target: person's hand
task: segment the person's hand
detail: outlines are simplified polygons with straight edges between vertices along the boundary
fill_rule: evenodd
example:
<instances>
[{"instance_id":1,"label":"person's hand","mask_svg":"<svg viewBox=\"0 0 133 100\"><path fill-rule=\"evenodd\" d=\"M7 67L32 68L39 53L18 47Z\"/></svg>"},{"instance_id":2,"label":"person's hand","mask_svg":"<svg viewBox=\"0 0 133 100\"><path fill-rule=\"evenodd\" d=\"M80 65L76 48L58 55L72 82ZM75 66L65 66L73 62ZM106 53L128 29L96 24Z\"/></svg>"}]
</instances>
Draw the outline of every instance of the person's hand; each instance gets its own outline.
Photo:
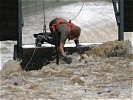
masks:
<instances>
[{"instance_id":1,"label":"person's hand","mask_svg":"<svg viewBox=\"0 0 133 100\"><path fill-rule=\"evenodd\" d=\"M62 61L63 60L68 64L72 63L72 58L65 56L61 56Z\"/></svg>"},{"instance_id":2,"label":"person's hand","mask_svg":"<svg viewBox=\"0 0 133 100\"><path fill-rule=\"evenodd\" d=\"M68 57L66 57L65 62L68 64L72 63L72 58Z\"/></svg>"}]
</instances>

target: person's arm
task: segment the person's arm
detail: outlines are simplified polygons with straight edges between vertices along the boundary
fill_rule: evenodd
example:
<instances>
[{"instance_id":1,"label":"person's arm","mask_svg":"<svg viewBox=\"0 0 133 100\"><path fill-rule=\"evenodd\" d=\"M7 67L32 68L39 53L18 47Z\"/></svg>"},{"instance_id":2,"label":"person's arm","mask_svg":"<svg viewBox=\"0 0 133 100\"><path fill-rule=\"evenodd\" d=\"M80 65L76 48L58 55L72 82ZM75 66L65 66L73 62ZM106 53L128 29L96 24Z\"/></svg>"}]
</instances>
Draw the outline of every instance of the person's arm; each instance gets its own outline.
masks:
<instances>
[{"instance_id":1,"label":"person's arm","mask_svg":"<svg viewBox=\"0 0 133 100\"><path fill-rule=\"evenodd\" d=\"M58 29L60 33L60 42L59 51L61 56L59 57L67 63L70 64L72 61L73 60L69 57L67 57L66 52L65 54L64 47L65 43L68 38L68 33L69 35L68 31L67 26L66 24L60 24L58 28Z\"/></svg>"},{"instance_id":2,"label":"person's arm","mask_svg":"<svg viewBox=\"0 0 133 100\"><path fill-rule=\"evenodd\" d=\"M66 56L66 54L64 50L64 46L66 41L66 38L63 36L61 36L60 40L60 44L59 49L61 56Z\"/></svg>"},{"instance_id":3,"label":"person's arm","mask_svg":"<svg viewBox=\"0 0 133 100\"><path fill-rule=\"evenodd\" d=\"M61 56L59 57L63 60L68 64L70 64L72 62L72 58L68 57L67 56L64 50L64 45L66 44L61 42L60 45L59 49Z\"/></svg>"},{"instance_id":4,"label":"person's arm","mask_svg":"<svg viewBox=\"0 0 133 100\"><path fill-rule=\"evenodd\" d=\"M57 30L59 31L60 35L60 45L59 49L60 53L62 56L66 56L64 49L64 47L65 43L68 38L68 34L67 25L65 24L61 24L59 25Z\"/></svg>"}]
</instances>

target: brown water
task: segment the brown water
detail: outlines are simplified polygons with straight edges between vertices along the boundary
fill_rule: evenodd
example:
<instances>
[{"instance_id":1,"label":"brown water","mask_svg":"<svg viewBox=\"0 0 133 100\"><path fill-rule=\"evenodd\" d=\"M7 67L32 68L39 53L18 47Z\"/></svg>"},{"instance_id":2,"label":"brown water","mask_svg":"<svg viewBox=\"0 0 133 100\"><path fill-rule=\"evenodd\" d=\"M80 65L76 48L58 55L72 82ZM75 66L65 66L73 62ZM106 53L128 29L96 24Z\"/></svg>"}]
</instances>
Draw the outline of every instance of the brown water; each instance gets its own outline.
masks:
<instances>
[{"instance_id":1,"label":"brown water","mask_svg":"<svg viewBox=\"0 0 133 100\"><path fill-rule=\"evenodd\" d=\"M4 42L0 42L1 46L0 55L1 62L0 67L3 68L1 72L0 87L0 99L8 100L13 99L13 100L30 99L28 100L35 99L53 99L61 100L64 99L79 100L84 99L82 100L92 99L96 99L100 98L107 99L109 98L114 99L122 98L120 99L132 99L133 89L132 91L132 86L133 74L132 76L133 68L133 63L131 57L112 57L108 58L104 57L96 57L84 55L83 59L79 60L80 56L76 54L71 55L73 59L73 63L69 65L67 64L63 64L63 62L58 66L54 63L44 66L41 70L35 71L26 72L21 70L20 66L18 61L12 61L13 53L13 45L17 42L5 41ZM82 30L80 41L83 42L102 42L109 41L117 39L117 27L113 10L112 4L107 2L101 2L97 3L91 2L85 2L85 5L81 13L73 22L80 26ZM42 12L41 12L34 15L25 17L25 26L23 29L23 43L25 44L34 43L33 33L42 32L43 24L43 16ZM72 19L76 15L80 8L82 3L80 1L79 3L63 6L55 8L51 8L46 10L46 22L48 27L49 21L56 17L61 17L67 19ZM125 33L125 40L130 39L128 40L132 41L132 33Z\"/></svg>"},{"instance_id":2,"label":"brown water","mask_svg":"<svg viewBox=\"0 0 133 100\"><path fill-rule=\"evenodd\" d=\"M93 0L96 1L98 2L85 2L84 6L79 16L74 20L72 22L80 26L82 30L81 36L80 38L80 42L104 42L113 40L117 40L118 35L117 32L117 27L113 8L112 3L104 1ZM27 44L32 43L34 44L35 38L34 40L33 34L37 33L42 32L44 22L43 17L43 13L42 11L29 16L24 17L24 23L23 32L22 36L23 44ZM81 7L82 3L80 2L77 3L58 7L54 8L50 8L45 10L46 17L47 31L49 31L48 26L49 23L53 18L58 17L65 18L66 20L73 19L77 14ZM0 54L0 59L2 59L0 65L3 66L4 62L12 58L13 54L13 45L17 42L4 41L6 42L0 42L1 47ZM133 35L132 33L125 33L125 40L128 40L132 41ZM68 43L74 41L67 41Z\"/></svg>"},{"instance_id":3,"label":"brown water","mask_svg":"<svg viewBox=\"0 0 133 100\"><path fill-rule=\"evenodd\" d=\"M41 70L35 71L25 72L20 69L20 66L17 61L9 61L2 71L2 73L0 88L1 92L0 95L0 99L9 100L11 99L16 100L21 100L26 99L30 100L33 99L60 100L64 99L67 100L69 99L74 100L99 99L107 99L111 98L120 99L132 99L132 79L133 81L132 73L133 69L132 71L133 64L131 59L129 59L122 57L103 58L95 57L91 57L93 56L88 57L84 55L86 58L79 61L79 55L77 54L73 54L73 59L74 59L73 63L69 65L67 64L61 64L58 66L54 63L48 64L50 65L44 66Z\"/></svg>"},{"instance_id":4,"label":"brown water","mask_svg":"<svg viewBox=\"0 0 133 100\"><path fill-rule=\"evenodd\" d=\"M132 71L133 73L133 54L131 54L130 50L132 49L129 41L121 42L115 41L111 41L113 42L107 42L97 47L92 48L92 50L88 51L85 53L81 55L77 54L70 55L74 61L70 64L66 64L62 61L60 61L60 65L57 65L53 62L45 66L40 70L38 70L26 72L22 70L18 61L13 61L11 60L6 63L1 72L1 78L0 91L1 89L0 99L17 99L21 100L26 99L28 98L29 100L34 99L46 99L59 100L66 99L64 100L72 99L70 100L93 99L107 99L111 98L120 99L132 99L132 95L133 91L132 86L133 76ZM116 56L107 58L107 53L109 54L113 54L115 53L117 55L109 55L112 56ZM96 55L96 54L100 54L101 55ZM92 51L97 50L94 52ZM89 56L86 55L89 54Z\"/></svg>"},{"instance_id":5,"label":"brown water","mask_svg":"<svg viewBox=\"0 0 133 100\"><path fill-rule=\"evenodd\" d=\"M80 26L82 30L81 36L80 38L80 42L104 42L113 40L117 40L118 35L117 32L117 27L113 9L112 3L104 1L93 0L96 1L98 2L85 2L84 6L79 16L74 20L72 22ZM22 40L23 40L23 44L27 44L32 43L34 44L35 38L34 40L33 34L37 33L42 32L43 26L43 13L42 11L29 16L24 17L23 37ZM45 10L46 16L47 31L49 31L48 26L49 23L53 18L58 17L65 18L66 20L73 19L77 14L82 4L83 3L79 2L77 3L68 5L54 8L50 8ZM0 42L1 49L0 52L0 57L1 61L0 66L2 67L4 63L13 57L13 45L17 43L16 42L6 41L2 42ZM124 36L125 36L125 40L128 40L132 41L133 35L132 33L125 33ZM66 41L69 43L74 42L72 41Z\"/></svg>"}]
</instances>

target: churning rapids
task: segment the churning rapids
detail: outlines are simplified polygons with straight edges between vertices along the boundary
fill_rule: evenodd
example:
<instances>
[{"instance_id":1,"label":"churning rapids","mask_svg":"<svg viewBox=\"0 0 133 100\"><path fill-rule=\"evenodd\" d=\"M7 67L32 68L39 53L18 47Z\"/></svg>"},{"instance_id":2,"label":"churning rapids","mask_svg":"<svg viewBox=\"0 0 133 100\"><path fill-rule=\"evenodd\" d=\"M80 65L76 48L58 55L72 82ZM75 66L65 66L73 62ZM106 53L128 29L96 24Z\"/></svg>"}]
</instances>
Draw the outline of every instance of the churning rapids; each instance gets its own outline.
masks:
<instances>
[{"instance_id":1,"label":"churning rapids","mask_svg":"<svg viewBox=\"0 0 133 100\"><path fill-rule=\"evenodd\" d=\"M0 42L1 46L0 55L1 62L0 63L1 72L0 83L0 99L9 100L11 99L16 100L21 100L26 99L30 100L34 99L53 100L80 100L97 99L101 98L102 99L132 99L133 90L132 88L133 82L132 84L133 76L133 61L132 63L133 58L132 51L127 49L132 49L131 42L132 44L132 33L125 33L125 40L130 40L123 43L119 43L113 40L117 40L117 27L114 14L112 5L110 2L102 1L98 1L98 3L94 2L86 2L81 13L73 22L81 27L82 31L80 41L83 42L91 42L95 43L98 42L102 43L108 41L114 41L108 44L110 45L103 45L93 49L93 52L87 52L81 56L76 53L72 55L73 60L72 64L65 64L62 62L58 67L55 63L51 63L45 66L40 70L26 72L22 70L18 61L12 61L13 53L13 45L17 42L6 41ZM29 44L34 43L33 33L42 32L43 24L43 14L44 13L40 12L33 15L28 16L24 17L23 38L23 44ZM56 17L64 18L68 20L74 18L83 3L80 2L72 4L53 8L46 9L46 22L48 27L49 21ZM113 45L114 47L121 50L116 53L121 55L114 57L108 57L103 54L113 52L114 49ZM90 55L90 53L95 53L99 55ZM129 54L125 50L130 51ZM67 41L70 43L74 41ZM126 53L124 56L121 54Z\"/></svg>"}]
</instances>

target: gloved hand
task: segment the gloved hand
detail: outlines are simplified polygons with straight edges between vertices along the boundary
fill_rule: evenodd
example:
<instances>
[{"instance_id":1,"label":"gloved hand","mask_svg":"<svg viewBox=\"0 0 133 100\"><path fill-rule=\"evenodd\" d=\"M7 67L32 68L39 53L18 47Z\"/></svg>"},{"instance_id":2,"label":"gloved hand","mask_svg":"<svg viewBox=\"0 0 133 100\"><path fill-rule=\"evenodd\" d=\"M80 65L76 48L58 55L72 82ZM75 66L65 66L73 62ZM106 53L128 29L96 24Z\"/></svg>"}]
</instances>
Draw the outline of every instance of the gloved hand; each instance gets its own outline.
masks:
<instances>
[{"instance_id":1,"label":"gloved hand","mask_svg":"<svg viewBox=\"0 0 133 100\"><path fill-rule=\"evenodd\" d=\"M63 60L68 64L72 63L72 58L65 56L61 56L62 61Z\"/></svg>"}]
</instances>

